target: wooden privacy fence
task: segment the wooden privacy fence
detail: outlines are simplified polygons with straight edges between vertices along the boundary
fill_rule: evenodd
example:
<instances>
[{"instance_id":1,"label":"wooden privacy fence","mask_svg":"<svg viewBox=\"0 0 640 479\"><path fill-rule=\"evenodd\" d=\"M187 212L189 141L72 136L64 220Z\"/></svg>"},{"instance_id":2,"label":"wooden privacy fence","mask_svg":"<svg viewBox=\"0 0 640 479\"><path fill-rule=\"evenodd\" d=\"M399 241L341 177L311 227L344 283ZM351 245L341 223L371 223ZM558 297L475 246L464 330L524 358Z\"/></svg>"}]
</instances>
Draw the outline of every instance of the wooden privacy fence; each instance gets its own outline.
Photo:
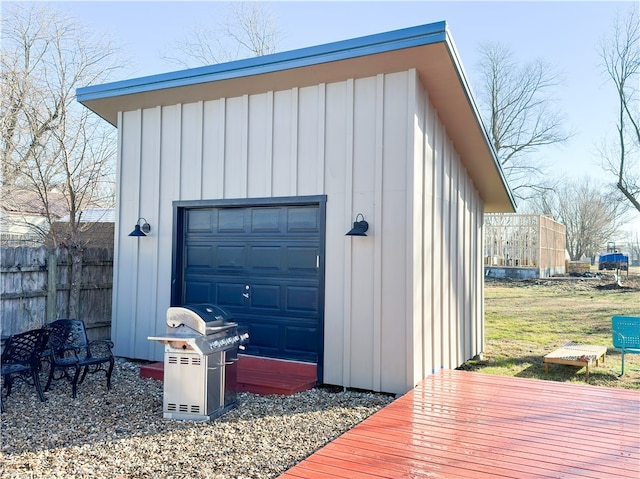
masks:
<instances>
[{"instance_id":1,"label":"wooden privacy fence","mask_svg":"<svg viewBox=\"0 0 640 479\"><path fill-rule=\"evenodd\" d=\"M56 306L52 309L55 319L68 317L71 270L71 258L66 248L61 248L51 251L44 247L2 247L0 251L0 328L2 337L43 326L47 321L47 305L50 295ZM80 317L85 323L89 339L109 339L111 325L113 266L113 248L86 248L83 253L82 281L80 295ZM55 261L50 261L50 254L55 255Z\"/></svg>"}]
</instances>

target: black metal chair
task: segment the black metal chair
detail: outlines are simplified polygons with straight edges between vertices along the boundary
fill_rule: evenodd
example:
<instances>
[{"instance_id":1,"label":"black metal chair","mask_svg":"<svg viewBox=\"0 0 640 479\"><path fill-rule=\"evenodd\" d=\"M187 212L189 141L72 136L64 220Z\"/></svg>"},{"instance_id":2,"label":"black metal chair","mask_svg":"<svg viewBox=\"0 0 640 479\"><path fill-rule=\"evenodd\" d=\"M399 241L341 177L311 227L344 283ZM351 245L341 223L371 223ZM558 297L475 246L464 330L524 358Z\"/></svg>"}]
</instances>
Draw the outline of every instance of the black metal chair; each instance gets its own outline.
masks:
<instances>
[{"instance_id":1,"label":"black metal chair","mask_svg":"<svg viewBox=\"0 0 640 479\"><path fill-rule=\"evenodd\" d=\"M48 345L49 349L50 371L45 390L49 389L52 381L66 378L72 382L72 397L76 398L78 384L82 384L87 373L106 372L107 389L111 389L111 376L114 366L114 358L112 353L113 343L107 340L88 341L84 321L72 319L60 319L46 325L50 333Z\"/></svg>"},{"instance_id":2,"label":"black metal chair","mask_svg":"<svg viewBox=\"0 0 640 479\"><path fill-rule=\"evenodd\" d=\"M39 377L40 367L40 357L46 347L49 335L49 331L45 329L36 329L12 335L7 340L0 359L1 368L1 373L7 393L7 397L10 395L15 374L28 382L32 380L41 401L47 400L44 396ZM3 413L5 411L4 404L0 396L0 408Z\"/></svg>"}]
</instances>

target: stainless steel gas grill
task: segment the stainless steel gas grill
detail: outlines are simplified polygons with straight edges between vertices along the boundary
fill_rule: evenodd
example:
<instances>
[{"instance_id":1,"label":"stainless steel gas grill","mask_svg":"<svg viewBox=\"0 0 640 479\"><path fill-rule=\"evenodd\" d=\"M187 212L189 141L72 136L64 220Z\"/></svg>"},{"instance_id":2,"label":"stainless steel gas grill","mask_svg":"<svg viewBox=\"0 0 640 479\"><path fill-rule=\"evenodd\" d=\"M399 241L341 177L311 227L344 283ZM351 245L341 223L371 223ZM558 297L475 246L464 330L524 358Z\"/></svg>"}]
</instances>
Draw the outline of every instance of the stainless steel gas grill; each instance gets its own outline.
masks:
<instances>
[{"instance_id":1,"label":"stainless steel gas grill","mask_svg":"<svg viewBox=\"0 0 640 479\"><path fill-rule=\"evenodd\" d=\"M170 419L199 420L209 420L219 416L235 405L237 386L237 350L248 342L248 333L239 331L236 323L232 322L229 313L220 307L210 304L195 304L179 307L170 307L167 311L166 324L166 335L147 338L163 343L165 348L164 363L164 386L163 417Z\"/></svg>"}]
</instances>

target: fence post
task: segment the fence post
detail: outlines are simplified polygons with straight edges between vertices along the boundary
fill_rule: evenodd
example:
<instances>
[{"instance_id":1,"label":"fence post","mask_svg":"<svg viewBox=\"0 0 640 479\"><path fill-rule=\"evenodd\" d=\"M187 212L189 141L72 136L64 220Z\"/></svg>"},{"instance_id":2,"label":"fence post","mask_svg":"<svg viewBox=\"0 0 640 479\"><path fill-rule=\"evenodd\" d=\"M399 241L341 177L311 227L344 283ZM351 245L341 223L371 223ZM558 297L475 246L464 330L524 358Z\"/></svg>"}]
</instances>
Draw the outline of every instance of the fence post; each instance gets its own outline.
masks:
<instances>
[{"instance_id":1,"label":"fence post","mask_svg":"<svg viewBox=\"0 0 640 479\"><path fill-rule=\"evenodd\" d=\"M47 322L53 322L56 318L57 294L57 256L54 251L53 253L49 253L47 262L48 270L47 302L46 307L46 312Z\"/></svg>"}]
</instances>

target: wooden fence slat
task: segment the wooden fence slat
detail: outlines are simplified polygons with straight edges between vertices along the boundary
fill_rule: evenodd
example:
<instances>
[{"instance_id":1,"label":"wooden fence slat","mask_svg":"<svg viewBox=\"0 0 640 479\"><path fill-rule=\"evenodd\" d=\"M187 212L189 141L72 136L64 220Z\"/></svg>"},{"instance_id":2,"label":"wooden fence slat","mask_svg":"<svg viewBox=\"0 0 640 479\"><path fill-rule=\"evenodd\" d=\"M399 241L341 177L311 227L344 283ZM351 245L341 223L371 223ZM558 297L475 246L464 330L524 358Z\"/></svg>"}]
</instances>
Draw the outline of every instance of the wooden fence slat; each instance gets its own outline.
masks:
<instances>
[{"instance_id":1,"label":"wooden fence slat","mask_svg":"<svg viewBox=\"0 0 640 479\"><path fill-rule=\"evenodd\" d=\"M45 324L49 278L48 251L45 247L10 247L2 246L0 250L0 309L3 313L0 317L0 330L2 337L39 327ZM84 252L83 270L80 302L81 308L80 314L86 325L90 339L109 339L111 321L113 274L113 248L87 248ZM70 286L69 282L71 266L70 256L65 248L59 248L54 252L57 259L56 278L55 319L67 317Z\"/></svg>"}]
</instances>

